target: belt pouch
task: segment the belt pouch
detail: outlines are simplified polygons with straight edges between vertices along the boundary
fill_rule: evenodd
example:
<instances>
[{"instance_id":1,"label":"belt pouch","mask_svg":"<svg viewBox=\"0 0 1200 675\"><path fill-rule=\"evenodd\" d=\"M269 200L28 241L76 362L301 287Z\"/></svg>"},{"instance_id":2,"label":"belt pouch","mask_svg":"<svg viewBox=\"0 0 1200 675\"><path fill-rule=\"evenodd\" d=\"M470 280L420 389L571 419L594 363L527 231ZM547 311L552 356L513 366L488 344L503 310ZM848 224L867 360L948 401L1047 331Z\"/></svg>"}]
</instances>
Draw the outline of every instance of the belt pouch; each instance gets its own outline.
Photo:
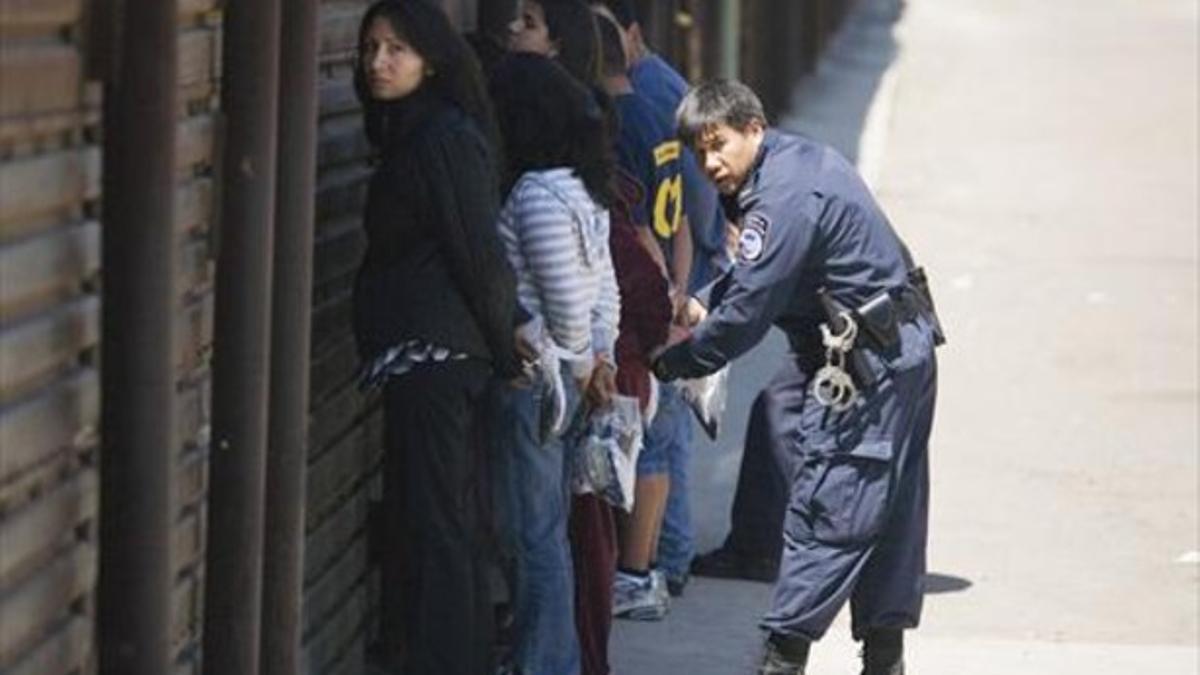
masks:
<instances>
[{"instance_id":1,"label":"belt pouch","mask_svg":"<svg viewBox=\"0 0 1200 675\"><path fill-rule=\"evenodd\" d=\"M855 316L860 328L876 347L886 350L891 348L899 341L898 314L899 309L896 302L888 292L883 292L870 299L855 311Z\"/></svg>"},{"instance_id":2,"label":"belt pouch","mask_svg":"<svg viewBox=\"0 0 1200 675\"><path fill-rule=\"evenodd\" d=\"M921 302L928 318L933 327L935 345L940 346L946 343L945 334L936 310L926 274L922 267L916 267L908 272L908 285L915 291Z\"/></svg>"}]
</instances>

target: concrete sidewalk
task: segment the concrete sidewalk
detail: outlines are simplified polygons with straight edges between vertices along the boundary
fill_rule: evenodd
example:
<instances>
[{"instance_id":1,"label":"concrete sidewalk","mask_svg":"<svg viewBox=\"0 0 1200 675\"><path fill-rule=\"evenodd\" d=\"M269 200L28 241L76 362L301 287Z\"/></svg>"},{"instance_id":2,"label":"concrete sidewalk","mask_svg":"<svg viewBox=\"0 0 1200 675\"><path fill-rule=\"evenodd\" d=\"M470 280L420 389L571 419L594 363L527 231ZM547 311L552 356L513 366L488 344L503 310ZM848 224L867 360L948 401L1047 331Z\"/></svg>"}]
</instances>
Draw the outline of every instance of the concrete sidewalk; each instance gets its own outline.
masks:
<instances>
[{"instance_id":1,"label":"concrete sidewalk","mask_svg":"<svg viewBox=\"0 0 1200 675\"><path fill-rule=\"evenodd\" d=\"M897 24L889 1L865 0L812 79L803 84L786 125L830 142L860 163L896 226L931 272L951 343L943 352L939 419L934 441L934 497L930 546L931 586L923 628L909 638L909 672L924 675L1200 674L1200 592L1197 441L1197 7L1188 0L1056 0L912 0ZM695 579L662 624L617 623L611 651L617 675L751 673L760 638L754 626L768 599L767 585ZM701 550L713 547L725 533L747 407L783 347L775 336L732 370L733 396L723 437L696 450L692 498ZM844 615L814 651L810 675L858 672Z\"/></svg>"}]
</instances>

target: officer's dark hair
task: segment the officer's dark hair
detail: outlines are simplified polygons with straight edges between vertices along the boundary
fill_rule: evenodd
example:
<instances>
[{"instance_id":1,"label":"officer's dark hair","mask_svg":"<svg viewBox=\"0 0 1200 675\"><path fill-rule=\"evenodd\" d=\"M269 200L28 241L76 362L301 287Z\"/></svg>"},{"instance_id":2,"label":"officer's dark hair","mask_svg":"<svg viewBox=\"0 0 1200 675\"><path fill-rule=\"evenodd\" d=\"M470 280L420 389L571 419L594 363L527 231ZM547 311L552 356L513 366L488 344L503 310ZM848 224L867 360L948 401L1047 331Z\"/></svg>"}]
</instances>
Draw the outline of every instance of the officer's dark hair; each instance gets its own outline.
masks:
<instances>
[{"instance_id":1,"label":"officer's dark hair","mask_svg":"<svg viewBox=\"0 0 1200 675\"><path fill-rule=\"evenodd\" d=\"M760 99L748 86L736 80L728 79L715 79L703 83L691 89L682 100L676 111L677 135L687 145L692 146L705 129L723 123L738 131L744 131L751 123L756 121L766 126L766 116Z\"/></svg>"},{"instance_id":2,"label":"officer's dark hair","mask_svg":"<svg viewBox=\"0 0 1200 675\"><path fill-rule=\"evenodd\" d=\"M612 13L620 25L622 29L628 30L635 23L639 23L637 12L632 0L602 0L601 4L605 5Z\"/></svg>"},{"instance_id":3,"label":"officer's dark hair","mask_svg":"<svg viewBox=\"0 0 1200 675\"><path fill-rule=\"evenodd\" d=\"M513 53L493 70L490 89L495 101L509 169L504 181L506 194L524 172L564 167L571 168L581 181L594 201L606 208L614 203L611 188L615 166L605 112L591 90L577 80L555 60L537 54Z\"/></svg>"},{"instance_id":4,"label":"officer's dark hair","mask_svg":"<svg viewBox=\"0 0 1200 675\"><path fill-rule=\"evenodd\" d=\"M604 15L596 14L596 22L599 29L602 73L606 76L620 76L626 74L628 69L624 48L619 29L613 21Z\"/></svg>"},{"instance_id":5,"label":"officer's dark hair","mask_svg":"<svg viewBox=\"0 0 1200 675\"><path fill-rule=\"evenodd\" d=\"M498 131L480 65L473 50L453 26L445 13L440 7L425 0L379 0L368 8L361 21L359 29L359 47L363 47L369 29L376 19L382 19L423 58L430 71L420 86L443 100L456 106L470 117L493 145L498 143ZM361 56L355 62L353 86L363 111L365 132L370 143L378 150L388 142L393 119L404 107L404 101L382 101L374 98L367 81L365 65Z\"/></svg>"}]
</instances>

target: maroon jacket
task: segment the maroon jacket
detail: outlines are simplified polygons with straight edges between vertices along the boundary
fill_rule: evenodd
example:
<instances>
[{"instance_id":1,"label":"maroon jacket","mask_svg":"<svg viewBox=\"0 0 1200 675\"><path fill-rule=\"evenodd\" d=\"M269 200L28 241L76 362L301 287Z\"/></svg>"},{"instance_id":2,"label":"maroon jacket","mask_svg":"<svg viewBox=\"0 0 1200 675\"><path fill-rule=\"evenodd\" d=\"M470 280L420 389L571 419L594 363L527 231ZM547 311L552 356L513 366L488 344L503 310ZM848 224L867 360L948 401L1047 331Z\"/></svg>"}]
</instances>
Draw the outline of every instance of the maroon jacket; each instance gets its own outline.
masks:
<instances>
[{"instance_id":1,"label":"maroon jacket","mask_svg":"<svg viewBox=\"0 0 1200 675\"><path fill-rule=\"evenodd\" d=\"M655 261L643 247L637 236L637 228L647 226L635 222L632 205L640 203L644 191L639 182L623 170L616 171L617 200L610 210L610 248L621 301L619 332L615 347L618 369L616 381L618 393L637 397L644 408L648 403L650 392L650 352L666 342L671 318L671 308L668 283Z\"/></svg>"}]
</instances>

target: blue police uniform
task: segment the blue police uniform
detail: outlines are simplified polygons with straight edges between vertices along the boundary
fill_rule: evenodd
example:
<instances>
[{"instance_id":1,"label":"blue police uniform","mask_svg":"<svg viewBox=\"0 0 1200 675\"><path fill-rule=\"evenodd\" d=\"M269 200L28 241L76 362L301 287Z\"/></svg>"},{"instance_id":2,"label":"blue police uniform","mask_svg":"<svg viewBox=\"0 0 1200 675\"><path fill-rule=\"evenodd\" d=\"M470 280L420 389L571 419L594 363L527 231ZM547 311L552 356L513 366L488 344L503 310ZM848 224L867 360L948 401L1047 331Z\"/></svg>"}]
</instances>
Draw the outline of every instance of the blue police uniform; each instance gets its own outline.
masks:
<instances>
[{"instance_id":1,"label":"blue police uniform","mask_svg":"<svg viewBox=\"0 0 1200 675\"><path fill-rule=\"evenodd\" d=\"M661 378L695 377L714 372L758 343L773 323L787 333L792 351L763 394L765 437L790 482L780 573L763 627L775 633L820 639L845 601L851 600L854 636L861 638L870 629L916 627L921 611L927 523L928 483L927 446L933 418L936 381L934 346L941 336L930 305L909 301L917 292L910 281L912 258L852 166L832 149L803 138L769 129L740 193L723 199L728 217L741 228L736 264L713 285L709 316L694 329L689 339L666 350L654 365ZM819 326L828 319L818 294L822 290L845 308L857 308L885 293L896 301L894 340L857 342L858 363L870 371L854 405L840 411L817 402L811 386L815 371L826 362Z\"/></svg>"}]
</instances>

